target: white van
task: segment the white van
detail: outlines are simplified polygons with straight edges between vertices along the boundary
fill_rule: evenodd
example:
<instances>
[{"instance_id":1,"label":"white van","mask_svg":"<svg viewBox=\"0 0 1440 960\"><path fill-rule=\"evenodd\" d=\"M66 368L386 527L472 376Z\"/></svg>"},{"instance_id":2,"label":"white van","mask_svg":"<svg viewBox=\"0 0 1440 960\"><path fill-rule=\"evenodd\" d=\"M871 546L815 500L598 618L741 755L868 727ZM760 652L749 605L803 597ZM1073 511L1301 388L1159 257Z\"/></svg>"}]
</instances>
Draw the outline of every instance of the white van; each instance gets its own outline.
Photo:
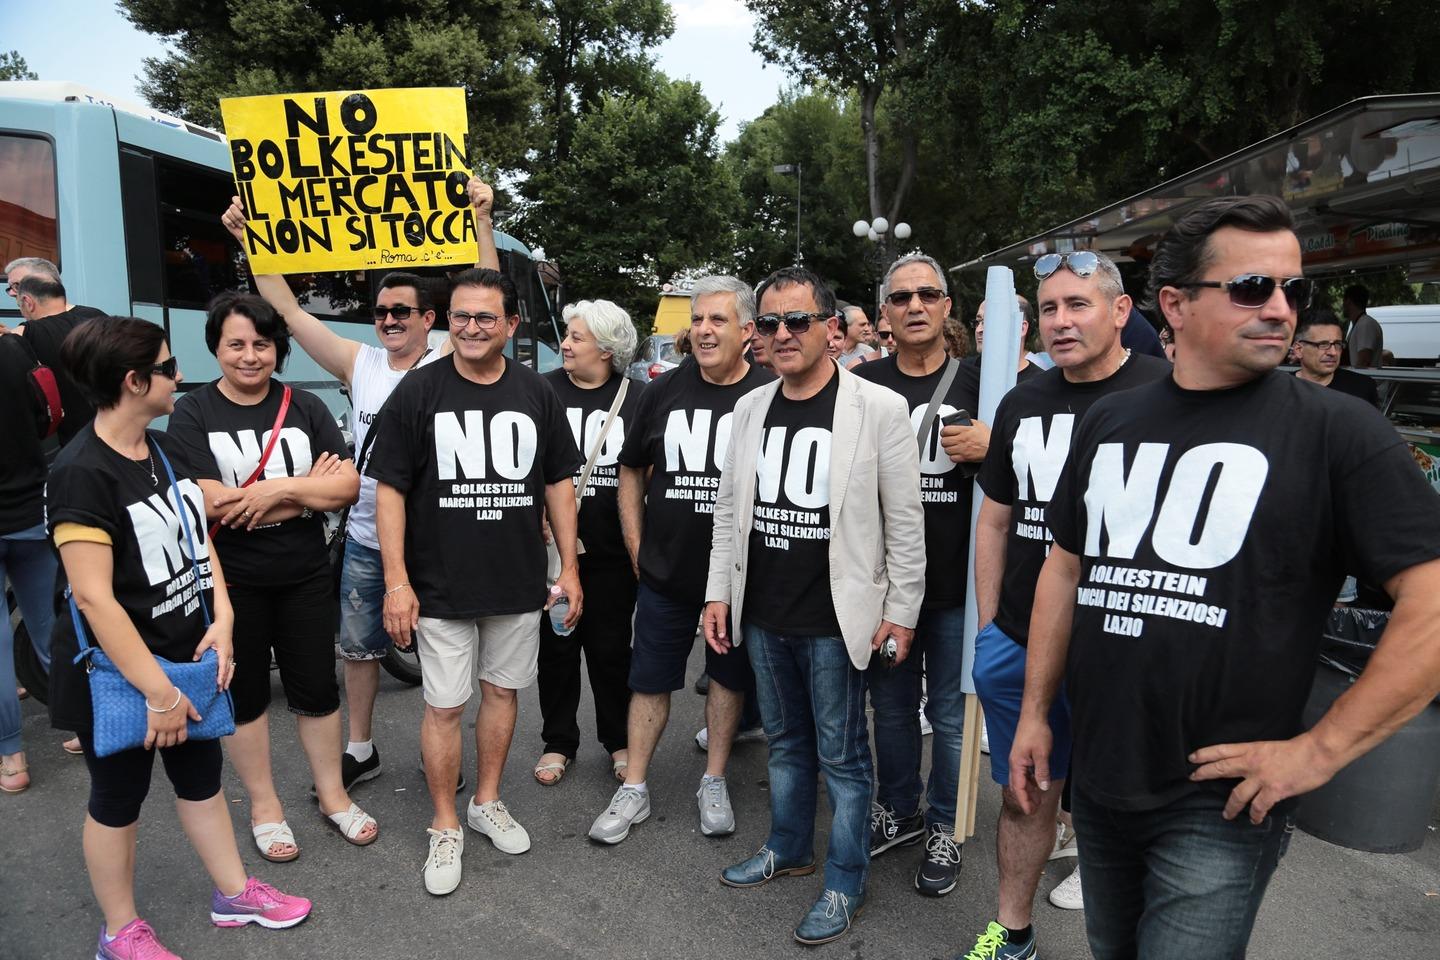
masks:
<instances>
[{"instance_id":1,"label":"white van","mask_svg":"<svg viewBox=\"0 0 1440 960\"><path fill-rule=\"evenodd\" d=\"M1384 349L1393 355L1397 364L1415 365L1418 360L1427 366L1435 364L1440 357L1440 304L1418 304L1412 305L1374 306L1367 311L1380 325L1383 331Z\"/></svg>"}]
</instances>

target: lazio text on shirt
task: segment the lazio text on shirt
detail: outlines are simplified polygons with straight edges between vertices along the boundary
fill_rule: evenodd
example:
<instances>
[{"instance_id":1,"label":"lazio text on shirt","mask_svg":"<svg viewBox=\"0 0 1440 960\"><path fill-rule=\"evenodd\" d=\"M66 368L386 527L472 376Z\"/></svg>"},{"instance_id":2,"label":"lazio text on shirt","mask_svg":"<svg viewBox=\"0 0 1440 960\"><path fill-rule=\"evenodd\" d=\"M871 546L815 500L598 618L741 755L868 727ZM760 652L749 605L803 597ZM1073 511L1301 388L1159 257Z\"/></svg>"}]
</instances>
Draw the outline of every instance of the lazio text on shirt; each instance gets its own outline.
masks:
<instances>
[{"instance_id":1,"label":"lazio text on shirt","mask_svg":"<svg viewBox=\"0 0 1440 960\"><path fill-rule=\"evenodd\" d=\"M533 471L538 443L538 430L532 418L518 411L498 411L487 417L485 411L467 410L461 416L449 411L436 413L433 420L437 475L441 492L436 505L443 511L457 510L474 511L476 520L500 520L508 509L531 509L534 505L534 496L527 491L526 481ZM498 475L503 482L489 481L491 474Z\"/></svg>"}]
</instances>

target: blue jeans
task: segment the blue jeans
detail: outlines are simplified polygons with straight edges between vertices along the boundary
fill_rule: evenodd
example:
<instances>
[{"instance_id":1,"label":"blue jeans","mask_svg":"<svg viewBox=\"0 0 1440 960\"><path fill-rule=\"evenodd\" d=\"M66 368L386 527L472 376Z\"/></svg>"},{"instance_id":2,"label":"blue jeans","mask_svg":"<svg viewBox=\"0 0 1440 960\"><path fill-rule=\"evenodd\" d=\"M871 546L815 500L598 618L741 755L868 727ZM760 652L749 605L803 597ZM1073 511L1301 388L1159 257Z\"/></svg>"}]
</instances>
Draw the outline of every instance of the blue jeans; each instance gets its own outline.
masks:
<instances>
[{"instance_id":1,"label":"blue jeans","mask_svg":"<svg viewBox=\"0 0 1440 960\"><path fill-rule=\"evenodd\" d=\"M387 655L392 642L383 625L383 608L385 588L382 559L379 551L365 546L348 537L345 543L340 582L340 648L342 657L349 661L380 660Z\"/></svg>"},{"instance_id":2,"label":"blue jeans","mask_svg":"<svg viewBox=\"0 0 1440 960\"><path fill-rule=\"evenodd\" d=\"M783 863L812 862L818 773L823 771L833 816L824 871L824 887L854 897L864 893L869 863L869 808L873 777L864 707L864 674L852 665L843 639L836 637L801 637L777 635L754 626L744 626L744 641L755 675L762 722L768 740L772 825L767 845Z\"/></svg>"},{"instance_id":3,"label":"blue jeans","mask_svg":"<svg viewBox=\"0 0 1440 960\"><path fill-rule=\"evenodd\" d=\"M0 583L8 581L30 635L32 645L42 665L48 672L50 660L50 637L54 619L54 591L56 579L57 560L46 537L44 525L0 536ZM16 691L17 680L14 671L14 639L8 611L0 620L0 754L12 754L23 750L21 738L21 712Z\"/></svg>"},{"instance_id":4,"label":"blue jeans","mask_svg":"<svg viewBox=\"0 0 1440 960\"><path fill-rule=\"evenodd\" d=\"M1072 791L1072 814L1079 845L1088 939L1095 960L1123 960L1142 956L1148 960L1242 960L1265 889L1289 843L1294 827L1293 816L1273 815L1253 826L1244 811L1234 822L1222 819L1226 795L1199 790L1156 810L1121 811L1096 803L1077 786Z\"/></svg>"},{"instance_id":5,"label":"blue jeans","mask_svg":"<svg viewBox=\"0 0 1440 960\"><path fill-rule=\"evenodd\" d=\"M920 775L923 744L918 714L922 692L922 673L928 698L926 714L933 727L930 776L926 792L928 807L925 816L927 826L954 827L964 709L962 683L964 608L924 609L916 626L914 642L905 661L892 668L877 660L866 673L874 715L878 802L890 806L900 816L913 816L918 808L922 785Z\"/></svg>"}]
</instances>

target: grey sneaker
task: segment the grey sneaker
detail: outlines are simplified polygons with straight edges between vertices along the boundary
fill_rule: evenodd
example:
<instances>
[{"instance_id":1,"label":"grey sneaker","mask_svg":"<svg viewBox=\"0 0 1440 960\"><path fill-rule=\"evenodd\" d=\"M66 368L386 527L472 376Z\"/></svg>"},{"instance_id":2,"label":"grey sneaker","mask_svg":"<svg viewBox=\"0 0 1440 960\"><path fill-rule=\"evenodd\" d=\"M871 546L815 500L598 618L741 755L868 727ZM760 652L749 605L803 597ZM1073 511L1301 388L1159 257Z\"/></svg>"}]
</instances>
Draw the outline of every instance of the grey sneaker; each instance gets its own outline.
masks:
<instances>
[{"instance_id":1,"label":"grey sneaker","mask_svg":"<svg viewBox=\"0 0 1440 960\"><path fill-rule=\"evenodd\" d=\"M467 807L467 823L474 830L490 838L496 849L508 854L519 854L530 850L531 843L528 833L511 815L502 801L497 800L477 805L472 798Z\"/></svg>"},{"instance_id":2,"label":"grey sneaker","mask_svg":"<svg viewBox=\"0 0 1440 960\"><path fill-rule=\"evenodd\" d=\"M767 739L762 726L758 726L753 728L738 730L732 745L737 746L744 743L757 742L763 742ZM708 727L703 727L697 733L694 739L697 746L700 750L708 752L709 738Z\"/></svg>"},{"instance_id":3,"label":"grey sneaker","mask_svg":"<svg viewBox=\"0 0 1440 960\"><path fill-rule=\"evenodd\" d=\"M703 778L696 795L698 804L700 825L702 833L707 836L727 835L735 832L735 820L725 778Z\"/></svg>"},{"instance_id":4,"label":"grey sneaker","mask_svg":"<svg viewBox=\"0 0 1440 960\"><path fill-rule=\"evenodd\" d=\"M626 838L632 826L645 820L651 815L648 791L642 791L623 783L614 794L609 806L593 823L588 835L591 839L606 844L617 844Z\"/></svg>"}]
</instances>

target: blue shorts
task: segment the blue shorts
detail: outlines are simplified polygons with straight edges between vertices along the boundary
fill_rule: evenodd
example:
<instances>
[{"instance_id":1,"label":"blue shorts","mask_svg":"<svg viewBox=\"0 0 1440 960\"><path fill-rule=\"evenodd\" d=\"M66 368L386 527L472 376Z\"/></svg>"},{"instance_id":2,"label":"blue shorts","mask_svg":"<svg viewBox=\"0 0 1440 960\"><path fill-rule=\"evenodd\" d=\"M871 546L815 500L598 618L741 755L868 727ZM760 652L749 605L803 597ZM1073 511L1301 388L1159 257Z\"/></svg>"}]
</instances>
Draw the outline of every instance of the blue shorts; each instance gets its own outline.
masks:
<instances>
[{"instance_id":1,"label":"blue shorts","mask_svg":"<svg viewBox=\"0 0 1440 960\"><path fill-rule=\"evenodd\" d=\"M643 694L656 694L673 692L684 687L686 666L696 640L704 604L676 601L649 587L642 581L638 584L629 681L630 690ZM706 671L712 680L728 690L750 694L754 692L754 675L746 651L733 648L728 654L717 654L702 640L705 650ZM729 635L738 641L732 629Z\"/></svg>"},{"instance_id":2,"label":"blue shorts","mask_svg":"<svg viewBox=\"0 0 1440 960\"><path fill-rule=\"evenodd\" d=\"M348 537L345 543L340 582L340 650L343 658L352 661L378 660L387 655L392 643L383 623L383 609L385 588L383 567L379 551L365 546Z\"/></svg>"},{"instance_id":3,"label":"blue shorts","mask_svg":"<svg viewBox=\"0 0 1440 960\"><path fill-rule=\"evenodd\" d=\"M1009 768L1010 754L1018 724L1024 687L1027 651L998 628L992 621L976 637L973 676L974 684L982 706L989 740L992 778L1004 787L1010 783ZM1052 781L1065 780L1068 775L1073 741L1069 705L1063 685L1048 715L1053 739L1049 767Z\"/></svg>"}]
</instances>

